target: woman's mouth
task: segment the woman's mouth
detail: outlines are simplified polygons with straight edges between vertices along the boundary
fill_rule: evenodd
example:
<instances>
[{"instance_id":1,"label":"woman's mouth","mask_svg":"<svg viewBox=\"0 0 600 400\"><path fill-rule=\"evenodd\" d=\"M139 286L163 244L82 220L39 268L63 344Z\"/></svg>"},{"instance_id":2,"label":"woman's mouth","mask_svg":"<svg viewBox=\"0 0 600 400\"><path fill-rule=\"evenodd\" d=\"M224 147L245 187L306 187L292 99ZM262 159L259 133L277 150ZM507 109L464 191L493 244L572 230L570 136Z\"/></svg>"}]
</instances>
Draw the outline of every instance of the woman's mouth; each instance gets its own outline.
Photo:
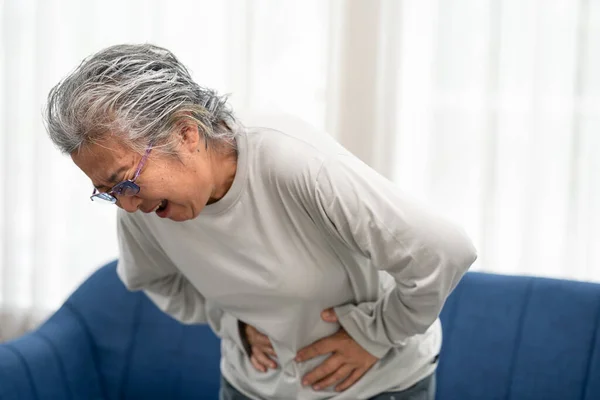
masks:
<instances>
[{"instance_id":1,"label":"woman's mouth","mask_svg":"<svg viewBox=\"0 0 600 400\"><path fill-rule=\"evenodd\" d=\"M156 208L155 211L156 213L159 217L164 218L167 216L169 206L169 202L165 199L166 200L162 200Z\"/></svg>"}]
</instances>

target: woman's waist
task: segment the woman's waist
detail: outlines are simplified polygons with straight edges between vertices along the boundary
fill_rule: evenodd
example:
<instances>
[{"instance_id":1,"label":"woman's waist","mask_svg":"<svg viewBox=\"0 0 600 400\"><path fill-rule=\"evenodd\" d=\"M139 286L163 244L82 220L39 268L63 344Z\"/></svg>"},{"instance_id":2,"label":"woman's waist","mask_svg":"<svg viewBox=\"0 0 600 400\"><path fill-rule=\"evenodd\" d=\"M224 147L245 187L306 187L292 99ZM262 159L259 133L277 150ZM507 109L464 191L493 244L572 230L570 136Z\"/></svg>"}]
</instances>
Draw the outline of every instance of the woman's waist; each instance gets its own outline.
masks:
<instances>
[{"instance_id":1,"label":"woman's waist","mask_svg":"<svg viewBox=\"0 0 600 400\"><path fill-rule=\"evenodd\" d=\"M224 338L222 346L222 367L227 370L226 376L244 385L261 398L286 398L286 394L293 393L304 393L301 398L314 399L334 398L337 393L331 388L317 392L302 386L301 381L305 375L320 365L331 355L329 353L300 363L293 360L298 349L294 348L291 343L279 342L274 342L273 346L276 352L277 369L270 369L264 373L257 371L253 366L245 352L230 340ZM441 345L441 328L438 320L425 334L409 338L402 347L393 348L368 371L347 393L362 397L368 393L376 394L394 388L408 387L434 370ZM288 398L300 398L292 396Z\"/></svg>"}]
</instances>

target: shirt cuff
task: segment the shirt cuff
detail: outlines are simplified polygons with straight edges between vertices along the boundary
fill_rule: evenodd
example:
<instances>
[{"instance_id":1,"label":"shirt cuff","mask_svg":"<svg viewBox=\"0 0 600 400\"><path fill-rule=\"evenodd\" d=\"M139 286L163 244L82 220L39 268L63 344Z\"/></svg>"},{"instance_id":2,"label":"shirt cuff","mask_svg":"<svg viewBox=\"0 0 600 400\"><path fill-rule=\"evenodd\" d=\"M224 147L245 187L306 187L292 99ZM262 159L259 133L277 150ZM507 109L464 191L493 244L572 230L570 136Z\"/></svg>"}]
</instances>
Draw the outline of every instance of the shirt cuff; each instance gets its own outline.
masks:
<instances>
[{"instance_id":1,"label":"shirt cuff","mask_svg":"<svg viewBox=\"0 0 600 400\"><path fill-rule=\"evenodd\" d=\"M248 353L247 347L243 337L242 338L241 325L241 321L238 320L229 313L224 312L222 318L222 323L223 331L226 337L231 340L243 351Z\"/></svg>"},{"instance_id":2,"label":"shirt cuff","mask_svg":"<svg viewBox=\"0 0 600 400\"><path fill-rule=\"evenodd\" d=\"M380 343L367 336L366 331L366 325L369 324L369 316L362 313L358 307L352 304L339 306L334 308L338 321L348 334L355 341L368 352L379 359L383 358L393 346ZM361 306L366 307L374 307L376 303L361 303Z\"/></svg>"}]
</instances>

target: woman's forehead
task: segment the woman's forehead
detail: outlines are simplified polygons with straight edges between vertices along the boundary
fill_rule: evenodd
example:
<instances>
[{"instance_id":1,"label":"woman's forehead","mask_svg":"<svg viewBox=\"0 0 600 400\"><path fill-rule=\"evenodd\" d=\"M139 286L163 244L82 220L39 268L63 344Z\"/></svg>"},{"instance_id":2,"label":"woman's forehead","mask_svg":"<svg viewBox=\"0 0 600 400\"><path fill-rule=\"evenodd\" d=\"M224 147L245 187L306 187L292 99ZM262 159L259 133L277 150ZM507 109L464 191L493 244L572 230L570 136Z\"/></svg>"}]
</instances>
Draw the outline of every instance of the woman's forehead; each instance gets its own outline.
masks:
<instances>
[{"instance_id":1,"label":"woman's forehead","mask_svg":"<svg viewBox=\"0 0 600 400\"><path fill-rule=\"evenodd\" d=\"M105 184L111 184L114 179L119 179L122 174L132 166L135 161L136 157L140 157L134 151L120 142L110 138L108 138L98 142L87 144L77 151L72 153L71 157L75 164L91 179L95 186L102 186Z\"/></svg>"},{"instance_id":2,"label":"woman's forehead","mask_svg":"<svg viewBox=\"0 0 600 400\"><path fill-rule=\"evenodd\" d=\"M106 163L117 162L124 158L132 157L136 154L132 149L124 145L123 142L111 136L107 138L90 143L85 144L71 154L72 158L84 163Z\"/></svg>"}]
</instances>

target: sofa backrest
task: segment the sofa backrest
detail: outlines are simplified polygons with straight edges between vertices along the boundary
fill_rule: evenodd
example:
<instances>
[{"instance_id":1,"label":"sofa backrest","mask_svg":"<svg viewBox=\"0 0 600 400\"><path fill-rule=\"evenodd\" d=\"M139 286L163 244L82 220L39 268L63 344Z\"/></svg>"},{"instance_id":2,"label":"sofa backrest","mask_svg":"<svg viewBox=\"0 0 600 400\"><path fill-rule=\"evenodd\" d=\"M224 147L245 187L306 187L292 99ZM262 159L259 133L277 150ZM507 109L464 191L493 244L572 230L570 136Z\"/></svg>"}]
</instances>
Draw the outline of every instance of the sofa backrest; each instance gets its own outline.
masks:
<instances>
[{"instance_id":1,"label":"sofa backrest","mask_svg":"<svg viewBox=\"0 0 600 400\"><path fill-rule=\"evenodd\" d=\"M67 304L78 311L84 320L95 344L96 363L104 394L109 399L131 398L162 399L194 398L211 400L218 398L219 378L220 341L206 325L185 326L158 310L142 292L128 292L116 274L116 261L96 271L68 300Z\"/></svg>"},{"instance_id":2,"label":"sofa backrest","mask_svg":"<svg viewBox=\"0 0 600 400\"><path fill-rule=\"evenodd\" d=\"M515 399L564 400L569 399L600 400L600 284L529 277L505 276L470 272L462 280L447 302L441 316L444 333L443 347L438 372L438 400L463 399Z\"/></svg>"}]
</instances>

